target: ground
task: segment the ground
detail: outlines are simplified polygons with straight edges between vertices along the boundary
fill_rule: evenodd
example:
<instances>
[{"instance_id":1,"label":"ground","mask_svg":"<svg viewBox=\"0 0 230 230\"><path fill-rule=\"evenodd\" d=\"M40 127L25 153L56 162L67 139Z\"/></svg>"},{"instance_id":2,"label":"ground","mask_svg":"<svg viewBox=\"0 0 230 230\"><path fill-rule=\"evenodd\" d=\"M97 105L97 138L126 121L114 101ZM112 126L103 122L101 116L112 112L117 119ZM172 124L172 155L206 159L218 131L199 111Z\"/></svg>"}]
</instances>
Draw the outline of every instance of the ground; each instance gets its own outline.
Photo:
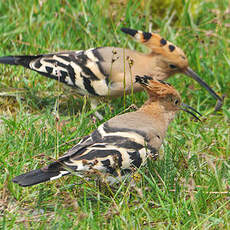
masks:
<instances>
[{"instance_id":1,"label":"ground","mask_svg":"<svg viewBox=\"0 0 230 230\"><path fill-rule=\"evenodd\" d=\"M77 96L72 89L66 88L54 81L19 67L0 65L0 228L5 229L148 229L230 229L230 202L229 198L230 166L229 156L230 150L230 104L229 95L230 79L229 75L230 59L230 6L227 0L217 1L207 0L200 3L196 1L165 1L164 5L161 1L90 0L75 1L67 0L57 1L8 0L0 2L0 56L18 54L34 54L54 52L65 50L76 50L104 46L112 46L127 47L145 52L145 49L120 31L121 26L148 31L150 28L183 49L188 56L190 65L219 95L226 95L225 102L221 110L214 112L215 100L193 80L181 75L170 78L169 82L175 86L181 94L183 101L195 108L203 114L202 122L196 122L187 114L181 112L170 126L161 151L161 157L156 161L151 161L136 174L136 183L134 187L128 182L109 188L94 181L88 182L73 176L28 188L22 188L10 182L13 177L29 170L34 169L60 156L81 138L91 132L102 122L128 109L133 104L139 107L146 100L146 94L143 92L123 98L118 98L101 104L101 110L105 111L104 120L100 121L94 118L87 99Z\"/></svg>"}]
</instances>

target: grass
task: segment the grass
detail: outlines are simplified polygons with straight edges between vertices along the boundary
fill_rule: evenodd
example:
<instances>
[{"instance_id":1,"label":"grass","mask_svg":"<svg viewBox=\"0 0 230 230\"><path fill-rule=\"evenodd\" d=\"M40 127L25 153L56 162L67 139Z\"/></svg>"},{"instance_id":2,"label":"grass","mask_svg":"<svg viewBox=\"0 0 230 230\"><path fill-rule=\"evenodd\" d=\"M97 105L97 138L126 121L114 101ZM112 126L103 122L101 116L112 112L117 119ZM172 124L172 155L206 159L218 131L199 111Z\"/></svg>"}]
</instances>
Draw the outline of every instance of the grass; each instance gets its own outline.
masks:
<instances>
[{"instance_id":1,"label":"grass","mask_svg":"<svg viewBox=\"0 0 230 230\"><path fill-rule=\"evenodd\" d=\"M73 176L28 188L22 188L10 182L13 177L28 170L34 169L61 155L81 138L96 128L101 122L93 119L87 99L79 97L71 90L55 82L23 68L0 65L0 225L1 229L173 229L230 229L230 202L229 198L230 170L230 108L229 92L230 84L229 75L230 59L229 4L227 0L217 1L171 1L167 8L157 11L156 4L162 4L156 1L124 1L100 0L72 1L68 0L56 1L9 0L0 2L0 56L16 54L32 54L54 52L62 50L75 50L101 46L113 46L128 47L132 49L143 50L142 46L129 39L118 29L122 26L146 30L150 27L185 50L188 56L190 65L220 95L226 94L225 104L219 112L214 112L215 100L194 81L182 75L178 75L168 80L180 91L184 102L194 107L204 115L203 122L194 122L189 115L180 113L170 126L161 153L161 158L156 161L151 161L137 173L138 180L134 188L128 183L119 185L111 191L105 188L99 188L95 180L88 183ZM124 98L117 98L110 103L102 103L101 107L106 111L104 121L124 111ZM144 101L147 95L143 92L125 98L125 104L127 109L133 101L139 107ZM59 105L59 113L54 113L55 104Z\"/></svg>"}]
</instances>

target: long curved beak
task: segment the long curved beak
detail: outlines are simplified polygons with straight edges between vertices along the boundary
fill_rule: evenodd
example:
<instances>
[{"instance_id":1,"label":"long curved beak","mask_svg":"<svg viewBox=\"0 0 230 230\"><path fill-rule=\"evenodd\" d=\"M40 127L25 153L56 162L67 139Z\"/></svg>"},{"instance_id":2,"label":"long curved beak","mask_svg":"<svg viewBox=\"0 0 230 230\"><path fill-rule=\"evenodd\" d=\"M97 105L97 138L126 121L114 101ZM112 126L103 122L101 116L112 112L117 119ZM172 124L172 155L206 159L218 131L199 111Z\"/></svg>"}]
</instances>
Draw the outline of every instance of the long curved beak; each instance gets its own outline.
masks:
<instances>
[{"instance_id":1,"label":"long curved beak","mask_svg":"<svg viewBox=\"0 0 230 230\"><path fill-rule=\"evenodd\" d=\"M202 121L199 119L200 118L196 116L193 112L197 113L200 117L201 116L203 115L200 113L192 107L186 104L182 103L181 102L181 106L179 108L184 111L190 114L197 120ZM191 110L193 111L190 111Z\"/></svg>"},{"instance_id":2,"label":"long curved beak","mask_svg":"<svg viewBox=\"0 0 230 230\"><path fill-rule=\"evenodd\" d=\"M202 80L199 75L195 73L192 69L188 67L184 72L187 76L189 76L195 80L209 92L213 97L219 101L223 101L221 97L216 94L207 83Z\"/></svg>"}]
</instances>

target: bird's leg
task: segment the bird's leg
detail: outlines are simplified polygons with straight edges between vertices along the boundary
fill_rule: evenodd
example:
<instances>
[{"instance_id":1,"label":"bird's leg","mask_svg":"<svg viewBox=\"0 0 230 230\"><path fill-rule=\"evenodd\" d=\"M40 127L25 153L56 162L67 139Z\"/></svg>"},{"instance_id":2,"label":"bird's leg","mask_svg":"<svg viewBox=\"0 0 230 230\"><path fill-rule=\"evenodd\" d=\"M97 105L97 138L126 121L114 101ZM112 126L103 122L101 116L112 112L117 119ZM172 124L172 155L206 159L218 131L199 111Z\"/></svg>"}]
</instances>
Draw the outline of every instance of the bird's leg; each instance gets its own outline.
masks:
<instances>
[{"instance_id":1,"label":"bird's leg","mask_svg":"<svg viewBox=\"0 0 230 230\"><path fill-rule=\"evenodd\" d=\"M99 120L103 120L103 116L97 111L96 110L98 106L99 102L98 104L98 99L94 98L91 98L90 102L92 110L95 110L94 115L95 113L95 115Z\"/></svg>"}]
</instances>

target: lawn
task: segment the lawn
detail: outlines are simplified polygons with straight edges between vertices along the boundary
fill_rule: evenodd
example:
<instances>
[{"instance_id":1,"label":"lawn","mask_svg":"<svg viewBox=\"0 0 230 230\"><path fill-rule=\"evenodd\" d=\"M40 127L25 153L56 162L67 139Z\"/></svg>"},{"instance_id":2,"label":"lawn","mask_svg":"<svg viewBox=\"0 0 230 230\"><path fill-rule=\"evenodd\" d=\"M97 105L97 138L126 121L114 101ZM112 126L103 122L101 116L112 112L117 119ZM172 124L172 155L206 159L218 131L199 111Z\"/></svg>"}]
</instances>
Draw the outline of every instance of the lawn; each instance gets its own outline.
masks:
<instances>
[{"instance_id":1,"label":"lawn","mask_svg":"<svg viewBox=\"0 0 230 230\"><path fill-rule=\"evenodd\" d=\"M171 124L160 152L161 157L156 161L149 161L136 175L136 186L131 185L128 181L110 188L93 181L88 182L74 176L64 177L58 180L23 189L10 181L14 176L39 167L61 155L68 149L78 142L80 138L92 132L99 124L124 111L131 110L129 107L133 104L140 107L148 96L143 92L110 101L102 101L99 109L105 113L103 121L95 119L89 105L88 99L76 95L73 89L68 88L57 82L20 67L0 65L0 229L7 229L217 229L230 229L230 101L229 97L230 81L230 5L228 0L185 1L115 0L50 0L35 1L31 0L9 0L0 2L0 56L18 54L35 54L71 50L88 49L93 47L108 46L127 47L145 52L145 48L131 39L120 31L121 26L147 31L155 31L184 50L188 57L190 65L219 95L225 95L225 103L219 112L214 111L216 101L199 85L191 79L181 74L170 78L169 82L178 89L184 102L195 108L203 114L202 122L196 122L187 114L181 112Z\"/></svg>"}]
</instances>

